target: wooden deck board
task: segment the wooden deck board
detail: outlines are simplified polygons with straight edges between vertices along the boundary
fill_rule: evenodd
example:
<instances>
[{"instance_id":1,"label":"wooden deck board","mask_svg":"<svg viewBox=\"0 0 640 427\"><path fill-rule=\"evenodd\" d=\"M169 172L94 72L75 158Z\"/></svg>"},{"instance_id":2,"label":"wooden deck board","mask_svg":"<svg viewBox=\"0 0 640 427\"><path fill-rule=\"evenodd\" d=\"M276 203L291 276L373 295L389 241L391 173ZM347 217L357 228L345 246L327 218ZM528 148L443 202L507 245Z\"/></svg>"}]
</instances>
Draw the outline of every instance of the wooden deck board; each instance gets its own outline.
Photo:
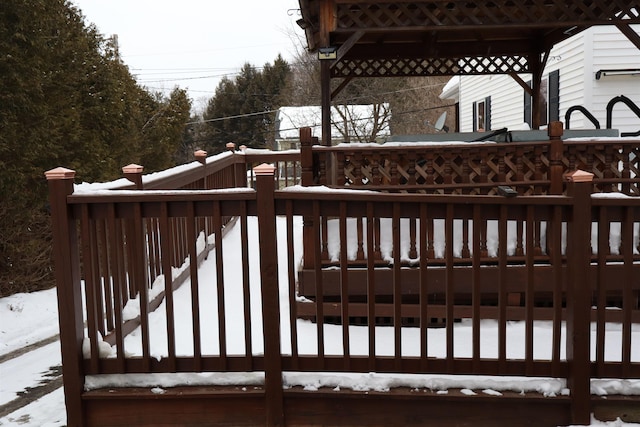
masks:
<instances>
[{"instance_id":1,"label":"wooden deck board","mask_svg":"<svg viewBox=\"0 0 640 427\"><path fill-rule=\"evenodd\" d=\"M474 390L475 395L468 395L457 389L444 393L426 389L395 388L387 392L340 390L325 388L309 392L298 386L284 390L285 426L416 426L439 427L472 426L476 427L517 426L553 427L572 424L569 418L570 399L566 396L548 397L535 393L502 392L500 397ZM87 410L86 423L87 427L151 426L257 426L265 424L264 388L249 386L243 387L229 386L225 387L179 387L166 389L162 394L154 393L148 388L127 388L98 390L87 392L83 395ZM592 396L595 413L605 419L618 416L633 417L632 409L640 404L640 397L609 396L605 398Z\"/></svg>"}]
</instances>

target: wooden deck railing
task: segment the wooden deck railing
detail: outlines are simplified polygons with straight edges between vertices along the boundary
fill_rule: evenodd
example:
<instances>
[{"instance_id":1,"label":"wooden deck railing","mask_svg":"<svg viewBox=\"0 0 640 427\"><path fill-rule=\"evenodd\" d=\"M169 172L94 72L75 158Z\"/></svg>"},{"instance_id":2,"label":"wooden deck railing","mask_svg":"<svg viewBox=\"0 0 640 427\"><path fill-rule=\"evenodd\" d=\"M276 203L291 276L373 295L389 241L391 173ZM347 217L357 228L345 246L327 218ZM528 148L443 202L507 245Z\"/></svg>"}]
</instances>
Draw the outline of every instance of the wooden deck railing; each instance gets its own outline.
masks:
<instances>
[{"instance_id":1,"label":"wooden deck railing","mask_svg":"<svg viewBox=\"0 0 640 427\"><path fill-rule=\"evenodd\" d=\"M199 263L215 245L205 237L215 235L214 230L223 231L228 222L238 217L236 213L218 218L214 215L199 217L196 224L188 224L184 218L169 217L165 225L156 217L146 218L142 221L129 217L121 217L107 205L96 204L76 213L85 218L82 231L83 260L85 268L83 277L95 295L89 295L101 305L95 309L97 333L110 344L114 344L118 333L124 335L140 325L137 319L119 319L118 306L122 307L139 293L141 283L148 289L165 276L164 272L177 270L191 254L190 238L201 234L197 248ZM281 186L293 185L300 182L299 154L295 152L271 152L264 150L247 150L235 151L235 144L228 144L228 152L208 160L204 151L196 151L196 162L162 172L143 176L143 167L138 165L123 166L123 175L130 183L115 183L106 187L111 190L199 190L245 188L253 185L252 167L265 162L273 164L278 168L276 178ZM194 262L191 269L181 268L169 279L175 287L180 286L198 267ZM165 297L165 293L156 291L146 309L153 311ZM162 253L170 253L171 257L161 257ZM129 205L128 209L140 209L140 205L134 208ZM122 332L116 329L122 323Z\"/></svg>"},{"instance_id":2,"label":"wooden deck railing","mask_svg":"<svg viewBox=\"0 0 640 427\"><path fill-rule=\"evenodd\" d=\"M507 301L510 320L525 320L526 297L531 298L538 320L554 318L553 302L555 297L563 305L568 297L556 287L565 288L568 277L563 273L569 260L565 246L567 220L562 212L551 209L550 201L536 196L517 196L507 209L490 204L494 197L472 196L451 207L432 198L428 207L418 205L425 200L416 196L414 205L408 204L395 214L389 206L383 215L368 216L364 206L356 208L349 204L344 207L350 212L343 219L334 203L322 203L319 215L304 216L305 257L298 275L298 294L313 300L321 292L326 304L325 316L341 319L335 303L348 297L355 309L351 316L356 320L367 315L364 305L358 304L370 294L368 287L371 281L369 266L375 269L376 295L380 302L378 316L383 323L393 317L390 305L381 304L400 292L403 303L403 319L410 321L420 318L418 309L422 280L429 287L429 304L443 305L448 294L446 284L452 268L455 287L454 302L464 314L458 317L468 317L473 303L473 281L476 277L484 289L481 299L484 319L500 319L498 303ZM589 241L591 263L585 284L595 304L599 282L628 283L628 273L623 266L627 256L631 263L640 264L640 242L637 218L631 221L628 210L603 208L610 199L594 197L591 211L594 229ZM624 297L621 289L608 288L605 300L610 307L622 307ZM316 311L314 305L298 302L299 316L316 319ZM349 279L348 296L343 295L341 287L342 268L347 268ZM535 270L533 295L527 291L527 283L531 267ZM507 294L501 296L497 284L501 279L509 284ZM400 272L398 289L392 286L396 268ZM441 319L447 316L436 308L432 319ZM635 290L634 307L638 309L640 294ZM611 321L621 315L622 311L611 311ZM481 220L475 220L475 209L482 210ZM423 279L421 273L426 266L431 270ZM381 203L388 200L386 195L377 195ZM481 269L483 274L475 277L476 269ZM400 238L398 242L392 240L396 232ZM426 214L419 209L428 209Z\"/></svg>"},{"instance_id":3,"label":"wooden deck railing","mask_svg":"<svg viewBox=\"0 0 640 427\"><path fill-rule=\"evenodd\" d=\"M300 215L309 221L313 251L305 243L305 259L311 253L313 267L300 275L299 292L304 293L304 279L312 280L313 289L305 303L289 302L296 310L290 317L312 317L316 322L315 334L318 352L308 355L296 350L297 331L291 330L292 355L283 359L283 370L508 375L568 377L578 387L587 387L584 377L616 377L632 370L640 375L640 363L631 361L631 325L640 322L640 198L591 199L591 182L568 184L568 196L543 196L506 198L491 196L458 196L298 192L276 194L276 214ZM604 354L605 322L619 322L623 325L622 360L606 360ZM337 263L327 271L322 262L324 218L333 218L337 227L330 233L338 237ZM535 356L533 320L551 320L553 351L545 357ZM508 320L524 319L524 358L507 354L513 344L507 337ZM481 319L496 319L498 326L496 354L481 354ZM481 246L483 225L493 221L497 223L497 255L487 264ZM525 240L517 267L508 255L509 223L520 223ZM434 218L442 221L444 252L440 259L431 259L428 246L432 229L419 225L433 223ZM433 318L445 319L446 347L441 354L431 346L428 329ZM394 347L387 350L376 345L378 318L389 318L387 325L393 328ZM342 343L337 355L326 352L326 319L341 329ZM457 228L462 228L466 222L472 246L465 260L454 254ZM409 223L417 218L415 250L411 270L403 259ZM368 349L352 348L350 337L352 319L367 329ZM540 221L548 225L547 257L540 258L535 247L535 237ZM391 248L391 261L385 270L378 269L376 241L386 240ZM472 335L469 341L458 341L454 327L455 319L472 319ZM616 223L622 227L623 242L616 250L620 257L610 256L610 229ZM589 359L589 343L579 341L589 335L591 321L597 322L596 360ZM568 347L566 360L561 355L562 320L567 322ZM596 252L597 260L592 259L591 236L592 223L598 223ZM621 310L607 309L608 296L622 295ZM523 306L511 307L508 296L513 291L522 293ZM408 346L406 324L417 328L412 338L420 344ZM572 398L585 402L585 389L571 389ZM535 304L540 292L547 294L545 307ZM375 223L383 220L391 222L385 233ZM349 252L362 253L361 261L352 261ZM346 244L352 236L357 236L358 244L351 248ZM468 302L459 303L459 294L468 294ZM622 271L616 280L610 272L618 268Z\"/></svg>"},{"instance_id":4,"label":"wooden deck railing","mask_svg":"<svg viewBox=\"0 0 640 427\"><path fill-rule=\"evenodd\" d=\"M632 326L640 321L640 197L591 197L594 182L567 182L565 195L502 197L487 195L390 194L316 189L277 190L283 182L276 174L285 173L284 183L311 180L315 169L304 158L318 156L315 150L298 153L235 152L161 177L130 177L141 190L73 191L74 172L59 168L47 174L50 188L68 426L82 426L84 376L105 374L189 372L266 372L267 424L276 425L282 418L282 375L283 371L427 373L545 376L568 378L575 420L589 415L589 378L640 378L640 362L631 359ZM160 305L156 293L173 288L183 280L191 300L187 307L177 306L172 292L164 292L164 323L160 352L152 336L151 312ZM536 320L552 321L552 353L539 358L532 328ZM496 318L499 324L495 355L480 352L481 319ZM207 297L201 296L203 285L197 277L198 261L213 247L216 267ZM524 319L524 357L509 354L508 320ZM339 242L355 242L354 258L347 243L333 248L338 260L329 271L323 255L328 237L327 221L332 221ZM377 318L389 318L394 344L392 349L377 348ZM445 349L435 350L427 328L434 318L444 319ZM612 339L610 321L620 324L620 358L605 354L605 341ZM348 325L353 318L366 329L367 348L356 348ZM326 332L331 317L338 321L341 338L339 350L329 350ZM375 274L383 251L375 242L387 244L389 289ZM225 245L225 219L234 217L241 244ZM458 341L453 322L470 318L472 333L468 342ZM301 313L298 292L312 276L315 288ZM490 228L495 226L494 254L490 256L483 246ZM259 235L259 264L249 257L251 237ZM299 330L298 316L312 317L317 321L311 330ZM231 348L228 333L231 323L244 344ZM239 266L239 284L224 281L232 265ZM189 321L191 336L177 336L176 323ZM402 337L411 322L416 345L408 347ZM515 289L522 297L522 306L512 307L507 300ZM433 243L438 226L444 239L439 257ZM259 169L247 175L247 167L259 161L278 165ZM303 243L304 269L299 272L295 250ZM358 274L366 279L358 300L350 297L359 283ZM590 327L596 325L595 357L591 357ZM535 304L539 294L551 295L545 308ZM252 315L251 306L257 302L264 308L259 319ZM610 241L612 227L620 228L620 242ZM616 311L606 308L613 295L620 304ZM225 295L236 291L235 305L229 307ZM135 325L141 331L133 338L125 336ZM260 265L260 284L250 277ZM296 229L302 221L304 238L297 239ZM312 332L312 348L301 344ZM187 351L177 343L183 339L192 344ZM405 305L407 288L416 299ZM462 304L457 296L463 292L470 296ZM507 248L515 234L515 250ZM513 268L514 257L518 257L519 271ZM561 336L564 320L568 336Z\"/></svg>"},{"instance_id":5,"label":"wooden deck railing","mask_svg":"<svg viewBox=\"0 0 640 427\"><path fill-rule=\"evenodd\" d=\"M593 173L596 191L607 192L621 192L628 195L640 196L640 140L634 139L600 140L562 140L562 123L556 122L549 127L550 140L546 141L502 143L469 143L447 144L438 143L368 144L344 144L334 147L315 146L310 134L301 133L302 167L313 171L305 185L323 185L376 190L452 194L496 194L498 186L512 186L520 195L539 194L561 194L563 186L563 173L578 169Z\"/></svg>"}]
</instances>

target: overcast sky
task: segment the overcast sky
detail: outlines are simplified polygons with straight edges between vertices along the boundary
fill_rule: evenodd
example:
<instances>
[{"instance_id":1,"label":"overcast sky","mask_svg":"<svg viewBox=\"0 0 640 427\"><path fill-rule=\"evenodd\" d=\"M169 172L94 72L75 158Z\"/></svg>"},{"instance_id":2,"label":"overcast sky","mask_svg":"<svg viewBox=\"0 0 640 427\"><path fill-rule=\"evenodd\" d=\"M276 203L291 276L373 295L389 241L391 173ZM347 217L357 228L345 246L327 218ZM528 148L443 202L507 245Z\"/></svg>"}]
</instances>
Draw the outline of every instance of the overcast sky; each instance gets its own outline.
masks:
<instances>
[{"instance_id":1,"label":"overcast sky","mask_svg":"<svg viewBox=\"0 0 640 427\"><path fill-rule=\"evenodd\" d=\"M107 36L117 34L122 58L140 83L154 90L170 91L176 85L188 89L197 110L213 94L222 75L233 76L246 61L258 67L274 60L279 53L286 59L290 59L295 51L295 37L303 37L303 31L294 23L300 17L298 0L237 0L231 1L185 0L70 0L81 9L87 21L95 24L100 32Z\"/></svg>"}]
</instances>

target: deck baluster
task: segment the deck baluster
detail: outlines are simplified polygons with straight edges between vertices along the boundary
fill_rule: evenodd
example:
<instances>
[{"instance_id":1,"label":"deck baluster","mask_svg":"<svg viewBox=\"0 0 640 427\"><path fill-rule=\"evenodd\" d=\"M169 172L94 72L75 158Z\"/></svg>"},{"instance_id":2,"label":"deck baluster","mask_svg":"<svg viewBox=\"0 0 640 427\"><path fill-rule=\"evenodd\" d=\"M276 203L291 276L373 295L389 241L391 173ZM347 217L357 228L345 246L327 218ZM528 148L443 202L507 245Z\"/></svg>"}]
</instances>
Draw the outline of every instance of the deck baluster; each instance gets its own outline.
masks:
<instances>
[{"instance_id":1,"label":"deck baluster","mask_svg":"<svg viewBox=\"0 0 640 427\"><path fill-rule=\"evenodd\" d=\"M413 217L408 218L409 224L409 239L410 237L409 253L408 255L411 260L417 259L418 255L416 244L416 219L417 218Z\"/></svg>"},{"instance_id":2,"label":"deck baluster","mask_svg":"<svg viewBox=\"0 0 640 427\"><path fill-rule=\"evenodd\" d=\"M97 263L96 255L94 250L95 246L95 229L89 215L89 210L87 205L82 205L81 233L83 260L83 266L85 282L85 294L87 318L87 329L90 346L90 364L92 372L98 372L99 367L98 340L98 332L100 329L98 322L102 320L102 307L101 300L96 296L100 294L100 278L96 271Z\"/></svg>"},{"instance_id":3,"label":"deck baluster","mask_svg":"<svg viewBox=\"0 0 640 427\"><path fill-rule=\"evenodd\" d=\"M357 245L356 260L360 261L364 260L365 254L364 256L363 237L363 217L359 216L356 221L357 237Z\"/></svg>"},{"instance_id":4,"label":"deck baluster","mask_svg":"<svg viewBox=\"0 0 640 427\"><path fill-rule=\"evenodd\" d=\"M427 217L428 212L426 203L421 203L419 214L419 230L420 234L419 241L420 248L419 271L420 288L419 293L420 315L420 345L421 369L426 372L428 368L428 351L429 347L428 340L429 313L428 306L428 300L429 292L427 283L428 267L427 232L426 224L431 221Z\"/></svg>"},{"instance_id":5,"label":"deck baluster","mask_svg":"<svg viewBox=\"0 0 640 427\"><path fill-rule=\"evenodd\" d=\"M342 347L344 359L343 367L347 372L350 367L350 351L349 328L350 323L349 314L349 266L347 238L348 234L347 225L347 206L346 202L341 202L339 208L339 233L341 245L340 246L340 303L341 305L340 316L342 327Z\"/></svg>"},{"instance_id":6,"label":"deck baluster","mask_svg":"<svg viewBox=\"0 0 640 427\"><path fill-rule=\"evenodd\" d=\"M462 222L462 241L461 258L470 258L469 239L469 220L465 218L461 220Z\"/></svg>"},{"instance_id":7,"label":"deck baluster","mask_svg":"<svg viewBox=\"0 0 640 427\"><path fill-rule=\"evenodd\" d=\"M322 259L326 261L330 259L329 255L328 246L328 220L326 216L322 216L320 219L322 236L322 244L321 251ZM341 242L341 244L346 244L346 242Z\"/></svg>"},{"instance_id":8,"label":"deck baluster","mask_svg":"<svg viewBox=\"0 0 640 427\"><path fill-rule=\"evenodd\" d=\"M598 226L597 253L598 273L596 287L597 297L596 332L596 364L598 372L602 372L605 362L605 348L606 318L607 296L607 280L605 266L607 261L607 257L610 253L609 240L610 223L608 219L608 209L600 207L598 217Z\"/></svg>"},{"instance_id":9,"label":"deck baluster","mask_svg":"<svg viewBox=\"0 0 640 427\"><path fill-rule=\"evenodd\" d=\"M376 216L374 219L374 243L375 241L374 250L374 256L375 260L381 260L382 258L381 248L380 243L381 238L380 225L380 218Z\"/></svg>"},{"instance_id":10,"label":"deck baluster","mask_svg":"<svg viewBox=\"0 0 640 427\"><path fill-rule=\"evenodd\" d=\"M175 263L175 255L174 233L171 232L169 212L167 203L161 203L160 212L160 233L162 273L164 277L165 301L165 308L166 318L165 331L167 335L167 348L169 364L169 369L174 372L176 368L176 350L174 320L173 284L172 267ZM119 327L120 320L118 312L122 309L117 307L116 312L116 341L118 350L121 341ZM123 356L121 372L124 372L124 354Z\"/></svg>"},{"instance_id":11,"label":"deck baluster","mask_svg":"<svg viewBox=\"0 0 640 427\"><path fill-rule=\"evenodd\" d=\"M375 264L376 258L374 246L375 237L374 232L376 220L374 218L372 202L366 202L366 209L367 239L367 247L366 251L367 259L367 295L366 293L367 309L368 344L368 365L370 372L376 371L376 308L375 278L376 274L375 269Z\"/></svg>"},{"instance_id":12,"label":"deck baluster","mask_svg":"<svg viewBox=\"0 0 640 427\"><path fill-rule=\"evenodd\" d=\"M527 220L516 220L516 241L515 256L523 256L524 254L523 239L524 225ZM527 247L529 247L529 240L526 241ZM530 228L530 226L526 228ZM533 232L532 235L533 237Z\"/></svg>"}]
</instances>

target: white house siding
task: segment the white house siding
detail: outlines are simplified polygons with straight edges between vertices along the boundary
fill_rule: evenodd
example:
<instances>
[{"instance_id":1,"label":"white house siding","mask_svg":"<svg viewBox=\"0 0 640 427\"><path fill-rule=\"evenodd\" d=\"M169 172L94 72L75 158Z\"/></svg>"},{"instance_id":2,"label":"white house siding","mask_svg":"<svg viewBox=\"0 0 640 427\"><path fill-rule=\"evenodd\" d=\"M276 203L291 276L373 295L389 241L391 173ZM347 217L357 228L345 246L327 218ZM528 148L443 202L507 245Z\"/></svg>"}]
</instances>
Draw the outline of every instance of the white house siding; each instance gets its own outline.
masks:
<instances>
[{"instance_id":1,"label":"white house siding","mask_svg":"<svg viewBox=\"0 0 640 427\"><path fill-rule=\"evenodd\" d=\"M490 76L470 76L461 78L460 99L460 129L464 132L473 131L473 103L485 100L486 96L491 96L491 104L490 121L492 130L510 126L513 127L514 123L523 123L523 96L517 97L513 96L514 93L522 92L522 88L511 77L504 75L494 75Z\"/></svg>"},{"instance_id":2,"label":"white house siding","mask_svg":"<svg viewBox=\"0 0 640 427\"><path fill-rule=\"evenodd\" d=\"M587 30L556 45L551 51L544 74L545 77L553 71L559 70L559 119L564 122L566 110L575 105L582 105L591 111L589 107L585 105L586 101L590 96L590 89L584 85L589 72L587 64L590 55L585 55L587 48L591 43L591 30ZM571 118L571 127L575 129L593 127L585 118L582 113L574 113Z\"/></svg>"},{"instance_id":3,"label":"white house siding","mask_svg":"<svg viewBox=\"0 0 640 427\"><path fill-rule=\"evenodd\" d=\"M524 96L522 87L512 78L507 75L496 75L490 77L491 84L496 86L491 95L491 130L495 130L506 127L512 127L524 124ZM514 96L514 93L520 95Z\"/></svg>"},{"instance_id":4,"label":"white house siding","mask_svg":"<svg viewBox=\"0 0 640 427\"><path fill-rule=\"evenodd\" d=\"M602 128L606 126L606 106L610 99L619 95L627 96L640 106L640 76L608 76L596 81L595 76L596 70L625 68L640 69L640 51L621 33L614 26L597 26L589 29L555 46L552 50L543 77L559 69L560 103L560 120L564 121L566 112L572 105L583 105L599 120ZM492 76L463 76L460 80L459 94L460 110L460 129L464 132L473 131L473 102L484 100L487 96L491 96L491 129L498 129L503 127L514 128L521 126L524 121L524 91L511 77L504 75ZM615 107L613 126L623 132L632 132L640 129L640 120L623 103ZM592 124L578 111L571 115L571 129L593 128ZM531 75L522 73L520 77L525 81L531 81ZM640 33L640 25L634 25L634 30Z\"/></svg>"},{"instance_id":5,"label":"white house siding","mask_svg":"<svg viewBox=\"0 0 640 427\"><path fill-rule=\"evenodd\" d=\"M593 91L590 109L601 123L603 128L606 123L606 105L615 96L624 95L640 106L640 75L632 76L604 76L599 80L595 80L595 73L602 69L640 69L640 51L623 35L612 26L596 27L594 35L593 52L593 68L589 77L591 82ZM614 107L613 120L613 127L627 132L640 131L640 119L624 104L620 103ZM631 26L636 32L640 32L640 25Z\"/></svg>"}]
</instances>

